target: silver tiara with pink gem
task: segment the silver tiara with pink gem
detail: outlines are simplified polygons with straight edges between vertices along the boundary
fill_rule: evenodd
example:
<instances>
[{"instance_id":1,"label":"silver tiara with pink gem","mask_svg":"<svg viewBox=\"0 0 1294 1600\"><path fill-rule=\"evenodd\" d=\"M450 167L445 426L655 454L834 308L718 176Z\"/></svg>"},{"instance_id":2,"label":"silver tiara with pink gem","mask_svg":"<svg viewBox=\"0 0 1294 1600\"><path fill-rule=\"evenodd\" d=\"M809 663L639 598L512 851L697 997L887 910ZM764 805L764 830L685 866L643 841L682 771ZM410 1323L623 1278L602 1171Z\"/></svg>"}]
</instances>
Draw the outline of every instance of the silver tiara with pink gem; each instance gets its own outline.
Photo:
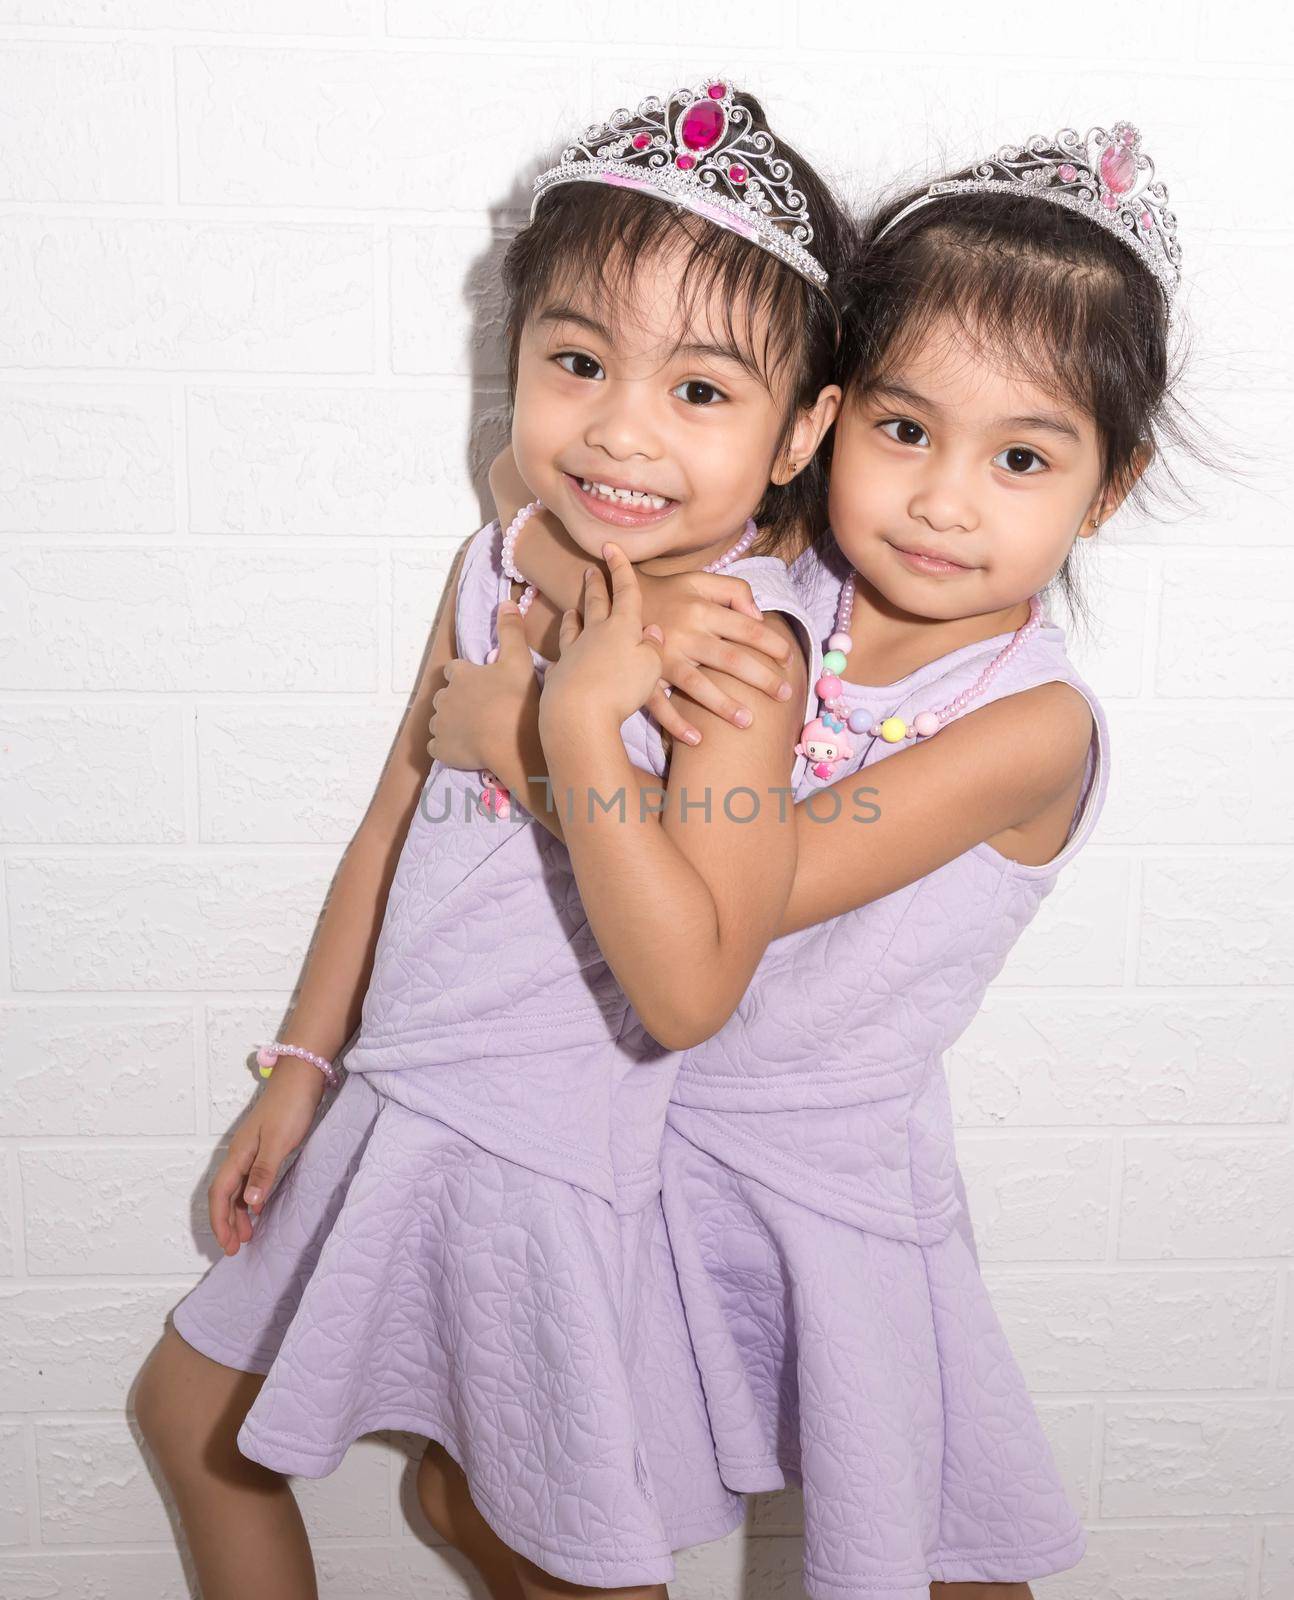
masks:
<instances>
[{"instance_id":1,"label":"silver tiara with pink gem","mask_svg":"<svg viewBox=\"0 0 1294 1600\"><path fill-rule=\"evenodd\" d=\"M560 163L535 178L532 219L543 195L564 183L594 181L634 189L681 206L756 243L822 289L829 275L808 249L814 237L805 196L795 186L791 164L777 154L775 142L767 131L753 129L750 111L735 103L735 91L726 77L714 77L697 86L677 89L667 98L647 97L634 113L620 108L603 124L594 125L562 153Z\"/></svg>"},{"instance_id":2,"label":"silver tiara with pink gem","mask_svg":"<svg viewBox=\"0 0 1294 1600\"><path fill-rule=\"evenodd\" d=\"M977 165L969 178L937 182L892 218L877 236L878 240L911 212L945 195L993 192L1021 194L1049 201L1083 214L1131 247L1156 279L1170 308L1181 278L1181 253L1164 183L1155 180L1153 162L1141 149L1141 134L1131 123L1118 121L1109 131L1095 126L1082 138L1074 129L1064 128L1052 139L1037 135L1020 147L1007 146Z\"/></svg>"}]
</instances>

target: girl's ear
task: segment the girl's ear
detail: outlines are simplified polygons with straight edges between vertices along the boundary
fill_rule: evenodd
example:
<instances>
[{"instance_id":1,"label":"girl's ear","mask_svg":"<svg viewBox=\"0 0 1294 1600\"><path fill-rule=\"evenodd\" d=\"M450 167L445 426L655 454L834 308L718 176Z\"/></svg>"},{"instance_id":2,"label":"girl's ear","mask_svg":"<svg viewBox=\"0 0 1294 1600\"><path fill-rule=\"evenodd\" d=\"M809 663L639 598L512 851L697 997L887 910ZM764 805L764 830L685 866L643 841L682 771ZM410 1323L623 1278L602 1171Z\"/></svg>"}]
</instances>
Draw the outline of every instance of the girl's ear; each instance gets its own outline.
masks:
<instances>
[{"instance_id":1,"label":"girl's ear","mask_svg":"<svg viewBox=\"0 0 1294 1600\"><path fill-rule=\"evenodd\" d=\"M1154 456L1153 446L1144 442L1136 448L1131 459L1113 483L1102 492L1089 511L1089 525L1085 532L1094 532L1097 526L1110 519L1121 506L1150 465Z\"/></svg>"},{"instance_id":2,"label":"girl's ear","mask_svg":"<svg viewBox=\"0 0 1294 1600\"><path fill-rule=\"evenodd\" d=\"M780 486L789 483L813 458L825 434L835 420L840 407L842 392L839 386L834 384L823 387L812 406L799 409L789 438L771 474L772 481Z\"/></svg>"}]
</instances>

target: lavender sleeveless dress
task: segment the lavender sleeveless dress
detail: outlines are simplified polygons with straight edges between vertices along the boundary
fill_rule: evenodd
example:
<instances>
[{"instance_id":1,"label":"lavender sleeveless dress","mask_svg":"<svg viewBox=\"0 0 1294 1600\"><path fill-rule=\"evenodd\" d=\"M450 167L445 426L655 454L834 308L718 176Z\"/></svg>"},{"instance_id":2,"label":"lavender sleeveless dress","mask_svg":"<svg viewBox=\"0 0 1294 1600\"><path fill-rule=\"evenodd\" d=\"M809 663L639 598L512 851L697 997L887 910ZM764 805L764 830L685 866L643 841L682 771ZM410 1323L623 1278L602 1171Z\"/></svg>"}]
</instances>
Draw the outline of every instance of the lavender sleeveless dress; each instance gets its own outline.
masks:
<instances>
[{"instance_id":1,"label":"lavender sleeveless dress","mask_svg":"<svg viewBox=\"0 0 1294 1600\"><path fill-rule=\"evenodd\" d=\"M743 1518L742 1497L722 1482L661 1213L659 1149L670 1088L680 1059L645 1033L589 931L566 849L520 807L504 822L475 811L480 776L434 764L395 873L347 1077L265 1206L249 1245L219 1261L173 1311L174 1327L190 1344L224 1365L268 1375L237 1436L243 1454L275 1470L317 1478L333 1471L356 1436L387 1428L439 1439L465 1470L474 1501L505 1543L551 1573L577 1583L611 1588L672 1578L671 1550L721 1536ZM464 559L455 617L459 655L480 663L493 642L496 606L509 592L497 523L477 533ZM763 556L733 563L763 609L782 611L797 624L816 682L822 645L781 561ZM660 775L666 767L658 726L642 711L621 726L634 764ZM789 784L805 787L808 763L788 754Z\"/></svg>"},{"instance_id":2,"label":"lavender sleeveless dress","mask_svg":"<svg viewBox=\"0 0 1294 1600\"><path fill-rule=\"evenodd\" d=\"M799 1480L805 1491L805 1586L814 1600L927 1600L930 1581L1026 1581L1075 1565L1086 1543L979 1273L955 1159L953 1125L942 1054L970 1022L1013 944L1096 825L1108 784L1108 726L1100 704L1066 659L1063 632L1048 620L970 708L1054 679L1072 683L1090 701L1095 725L1083 789L1064 849L1046 866L1017 865L983 842L917 882L832 922L786 936L771 945L736 1013L717 1035L686 1053L677 1076L662 1146L663 1210L724 1483L757 1492ZM884 688L845 684L846 702L876 717L940 708L973 683L1010 635L963 647ZM791 569L822 640L830 633L846 564L805 556ZM863 734L835 782L904 748ZM864 792L854 814L869 815Z\"/></svg>"}]
</instances>

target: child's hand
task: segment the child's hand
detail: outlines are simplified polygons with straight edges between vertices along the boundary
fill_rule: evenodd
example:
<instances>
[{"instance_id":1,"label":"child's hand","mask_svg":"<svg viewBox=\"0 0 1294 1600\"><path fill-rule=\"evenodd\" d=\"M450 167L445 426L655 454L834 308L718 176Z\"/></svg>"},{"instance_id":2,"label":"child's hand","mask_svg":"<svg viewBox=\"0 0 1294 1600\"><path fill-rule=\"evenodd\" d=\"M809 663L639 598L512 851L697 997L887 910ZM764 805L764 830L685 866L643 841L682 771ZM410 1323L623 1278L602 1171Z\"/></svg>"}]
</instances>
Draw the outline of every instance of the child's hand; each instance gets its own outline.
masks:
<instances>
[{"instance_id":1,"label":"child's hand","mask_svg":"<svg viewBox=\"0 0 1294 1600\"><path fill-rule=\"evenodd\" d=\"M747 581L737 577L698 571L663 577L637 573L645 622L657 625L665 637L661 681L645 703L660 727L677 739L698 743L701 735L664 691L670 685L735 726L749 726L750 709L717 685L703 667L717 669L776 699L785 699L790 691L785 676L792 648L778 632L765 624ZM494 458L489 470L489 483L498 518L504 529L533 495L519 473L510 443ZM534 540L547 528L551 539L570 540L551 511L543 510L527 527L527 540Z\"/></svg>"},{"instance_id":2,"label":"child's hand","mask_svg":"<svg viewBox=\"0 0 1294 1600\"><path fill-rule=\"evenodd\" d=\"M660 681L662 636L658 626L643 629L640 586L634 568L619 546L608 543L603 550L610 571L612 591L610 599L601 572L595 567L587 568L582 606L583 620L572 610L564 612L560 632L560 658L547 671L540 704L540 732L569 731L584 723L603 721L616 727L646 703Z\"/></svg>"},{"instance_id":3,"label":"child's hand","mask_svg":"<svg viewBox=\"0 0 1294 1600\"><path fill-rule=\"evenodd\" d=\"M499 644L496 660L484 666L456 657L444 667L445 684L433 697L427 753L447 767L465 770L493 769L501 762L500 750L516 746L516 731L529 706L532 714L537 714L539 687L525 634L523 616L514 602L508 601L499 605L497 617Z\"/></svg>"},{"instance_id":4,"label":"child's hand","mask_svg":"<svg viewBox=\"0 0 1294 1600\"><path fill-rule=\"evenodd\" d=\"M662 679L725 720L744 727L752 721L749 710L718 685L702 667L716 668L778 700L788 699L791 689L785 675L793 646L765 622L745 579L697 571L665 576L637 575L643 591L643 613L664 632ZM688 734L695 731L660 688L646 704L664 730L693 744Z\"/></svg>"},{"instance_id":5,"label":"child's hand","mask_svg":"<svg viewBox=\"0 0 1294 1600\"><path fill-rule=\"evenodd\" d=\"M327 1085L315 1065L292 1056L281 1056L271 1075L233 1135L229 1150L208 1189L209 1220L213 1232L225 1255L233 1255L253 1237L251 1213L258 1213L285 1160L305 1138Z\"/></svg>"}]
</instances>

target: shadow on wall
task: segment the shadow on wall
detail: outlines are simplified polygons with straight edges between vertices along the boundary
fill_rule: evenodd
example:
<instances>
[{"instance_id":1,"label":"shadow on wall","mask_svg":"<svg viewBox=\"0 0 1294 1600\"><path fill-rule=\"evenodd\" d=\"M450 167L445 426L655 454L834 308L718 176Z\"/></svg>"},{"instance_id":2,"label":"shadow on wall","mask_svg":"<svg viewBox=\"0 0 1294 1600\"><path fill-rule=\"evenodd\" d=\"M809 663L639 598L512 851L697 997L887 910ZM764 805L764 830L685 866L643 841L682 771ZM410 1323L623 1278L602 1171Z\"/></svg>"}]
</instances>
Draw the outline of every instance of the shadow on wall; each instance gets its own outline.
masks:
<instances>
[{"instance_id":1,"label":"shadow on wall","mask_svg":"<svg viewBox=\"0 0 1294 1600\"><path fill-rule=\"evenodd\" d=\"M488 208L491 242L470 264L462 291L471 319L470 422L465 470L477 495L482 525L495 517L487 479L490 462L509 440L511 427L511 404L507 380L506 301L502 280L502 263L510 242L528 221L533 175L549 163L538 159L517 176L507 196Z\"/></svg>"}]
</instances>

